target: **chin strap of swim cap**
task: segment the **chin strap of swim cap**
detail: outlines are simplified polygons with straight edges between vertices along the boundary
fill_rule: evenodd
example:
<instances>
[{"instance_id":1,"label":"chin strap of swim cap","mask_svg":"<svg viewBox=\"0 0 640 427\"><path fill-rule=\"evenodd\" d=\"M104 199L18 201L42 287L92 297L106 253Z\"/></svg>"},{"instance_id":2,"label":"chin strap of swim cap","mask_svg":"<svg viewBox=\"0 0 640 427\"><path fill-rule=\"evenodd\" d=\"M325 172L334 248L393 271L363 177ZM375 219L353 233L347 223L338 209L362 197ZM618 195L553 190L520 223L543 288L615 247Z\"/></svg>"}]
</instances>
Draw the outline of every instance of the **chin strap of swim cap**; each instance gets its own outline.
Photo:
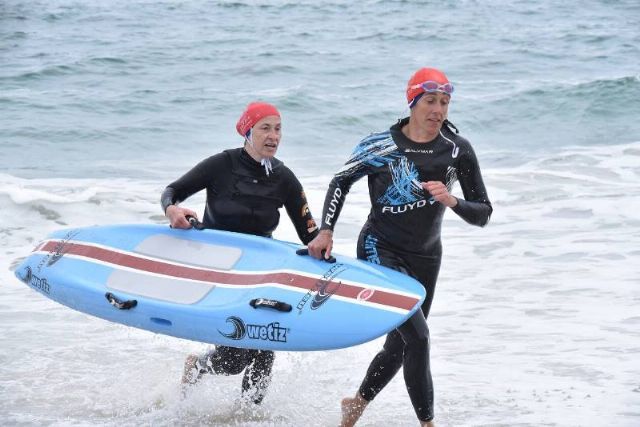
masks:
<instances>
[{"instance_id":1,"label":"chin strap of swim cap","mask_svg":"<svg viewBox=\"0 0 640 427\"><path fill-rule=\"evenodd\" d=\"M269 176L272 171L272 167L271 160L270 158L263 157L260 162L263 167L264 167L266 175ZM253 147L254 151L258 152L256 151L254 143L253 145L251 129L249 129L246 134L245 136L245 140Z\"/></svg>"},{"instance_id":2,"label":"chin strap of swim cap","mask_svg":"<svg viewBox=\"0 0 640 427\"><path fill-rule=\"evenodd\" d=\"M272 167L271 160L268 158L263 158L261 161L261 165L265 168L265 172L268 177L272 171Z\"/></svg>"}]
</instances>

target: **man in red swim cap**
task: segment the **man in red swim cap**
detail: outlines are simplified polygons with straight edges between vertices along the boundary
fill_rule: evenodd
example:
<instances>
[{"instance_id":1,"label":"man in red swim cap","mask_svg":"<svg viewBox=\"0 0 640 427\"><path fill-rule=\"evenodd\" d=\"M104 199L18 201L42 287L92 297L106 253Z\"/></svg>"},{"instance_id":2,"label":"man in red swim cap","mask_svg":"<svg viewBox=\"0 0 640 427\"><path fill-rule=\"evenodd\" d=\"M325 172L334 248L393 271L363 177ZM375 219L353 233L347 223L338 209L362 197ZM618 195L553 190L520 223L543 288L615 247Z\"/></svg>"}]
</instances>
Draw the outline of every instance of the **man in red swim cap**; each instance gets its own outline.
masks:
<instances>
[{"instance_id":1,"label":"man in red swim cap","mask_svg":"<svg viewBox=\"0 0 640 427\"><path fill-rule=\"evenodd\" d=\"M317 235L317 227L309 210L302 186L291 170L275 157L281 138L281 115L273 105L261 102L255 102L248 105L237 122L236 129L245 140L242 148L229 149L205 159L184 175L166 187L161 197L162 208L174 228L192 228L188 217L199 218L195 211L178 205L196 192L206 190L206 206L201 227L270 237L279 223L279 208L284 206L301 241L306 244ZM244 372L242 383L242 394L244 398L257 404L262 402L269 384L275 355L271 350L252 350L221 345L202 355L189 355L186 359L182 381L185 385L195 383L204 373L233 375Z\"/></svg>"},{"instance_id":2,"label":"man in red swim cap","mask_svg":"<svg viewBox=\"0 0 640 427\"><path fill-rule=\"evenodd\" d=\"M331 256L333 230L351 186L360 178L367 176L371 209L367 220L359 236L357 250L358 258L395 269L414 277L424 285L427 296L421 308L406 322L388 334L382 349L373 359L355 397L342 399L342 427L349 427L356 423L368 405L402 367L409 396L418 419L423 426L433 426L434 396L429 357L429 330L426 322L432 302L442 255L441 228L444 213L450 210L470 224L483 226L488 223L492 210L475 154L469 142L457 134L457 130L448 120L448 110L454 88L445 74L436 68L421 68L412 75L406 87L406 96L411 116L400 120L387 130L364 138L355 148L350 158L332 180L326 194L320 234L308 245L309 253L317 258ZM451 191L456 180L460 183L464 198L453 196Z\"/></svg>"}]
</instances>

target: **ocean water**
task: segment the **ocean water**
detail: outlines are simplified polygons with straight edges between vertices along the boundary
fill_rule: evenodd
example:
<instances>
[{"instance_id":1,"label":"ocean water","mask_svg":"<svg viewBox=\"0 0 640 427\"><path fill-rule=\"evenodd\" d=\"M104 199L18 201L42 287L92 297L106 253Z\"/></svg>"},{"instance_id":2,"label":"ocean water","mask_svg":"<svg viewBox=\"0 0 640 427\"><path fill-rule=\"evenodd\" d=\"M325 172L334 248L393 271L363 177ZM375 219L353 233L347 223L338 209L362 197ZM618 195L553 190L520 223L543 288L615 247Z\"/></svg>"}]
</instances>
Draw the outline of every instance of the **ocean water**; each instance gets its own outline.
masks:
<instances>
[{"instance_id":1,"label":"ocean water","mask_svg":"<svg viewBox=\"0 0 640 427\"><path fill-rule=\"evenodd\" d=\"M494 208L491 224L482 229L471 227L448 211L443 231L445 253L430 323L437 426L640 426L640 4L636 1L372 1L144 1L83 2L64 0L24 2L0 1L0 416L3 425L115 425L337 426L340 398L354 394L382 339L351 348L327 352L277 353L273 384L261 408L247 407L238 401L240 377L208 377L181 400L178 383L185 354L205 350L206 345L115 325L55 304L18 282L11 269L48 233L59 228L114 223L165 223L158 201L162 188L203 158L241 143L233 126L247 102L258 98L278 105L283 115L283 140L278 155L301 178L313 213L319 218L327 183L361 137L388 127L406 113L403 91L408 77L422 65L444 69L456 86L449 117L476 149ZM418 425L400 374L368 408L359 426ZM336 230L336 252L353 256L357 233L369 210L365 182L353 187ZM295 241L295 234L285 215L275 237ZM202 211L204 199L198 194L187 205Z\"/></svg>"}]
</instances>

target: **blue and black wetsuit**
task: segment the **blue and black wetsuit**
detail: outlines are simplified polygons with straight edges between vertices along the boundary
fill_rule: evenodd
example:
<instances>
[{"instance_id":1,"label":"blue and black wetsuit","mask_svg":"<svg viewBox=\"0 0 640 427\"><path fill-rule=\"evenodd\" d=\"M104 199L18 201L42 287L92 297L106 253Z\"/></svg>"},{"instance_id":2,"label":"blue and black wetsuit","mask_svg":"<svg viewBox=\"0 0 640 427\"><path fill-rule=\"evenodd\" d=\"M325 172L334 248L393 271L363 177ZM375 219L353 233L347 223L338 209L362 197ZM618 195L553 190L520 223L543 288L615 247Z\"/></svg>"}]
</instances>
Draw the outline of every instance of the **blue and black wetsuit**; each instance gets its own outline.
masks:
<instances>
[{"instance_id":1,"label":"blue and black wetsuit","mask_svg":"<svg viewBox=\"0 0 640 427\"><path fill-rule=\"evenodd\" d=\"M279 209L284 206L301 241L307 245L317 234L317 227L309 209L302 186L291 170L278 160L272 159L272 170L268 177L260 163L255 161L242 147L225 151L205 159L165 189L161 197L161 204L164 212L169 205L180 203L197 192L206 189L207 193L205 213L202 222L206 228L216 229L270 237L277 226L280 218ZM244 371L242 386L243 395L258 403L262 401L269 383L274 357L273 351L254 350L223 346L218 346L200 359L201 372L234 375Z\"/></svg>"},{"instance_id":2,"label":"blue and black wetsuit","mask_svg":"<svg viewBox=\"0 0 640 427\"><path fill-rule=\"evenodd\" d=\"M393 377L404 364L405 380L413 406L419 419L426 421L433 419L433 389L429 364L429 331L425 320L430 311L442 255L441 230L445 206L435 201L421 186L420 182L439 181L445 183L450 191L455 181L459 182L464 196L452 210L471 225L483 226L488 223L492 210L482 178L476 156L469 142L452 131L447 122L442 128L438 137L429 143L415 143L402 134L402 128L409 122L407 117L394 125L387 131L370 135L360 142L345 165L331 181L324 204L321 229L333 229L343 206L347 194L354 182L367 175L371 210L359 237L357 251L359 258L404 272L420 281L426 287L427 295L420 311L399 328L388 334L383 350L375 356L359 389L361 395L368 401L372 400Z\"/></svg>"}]
</instances>

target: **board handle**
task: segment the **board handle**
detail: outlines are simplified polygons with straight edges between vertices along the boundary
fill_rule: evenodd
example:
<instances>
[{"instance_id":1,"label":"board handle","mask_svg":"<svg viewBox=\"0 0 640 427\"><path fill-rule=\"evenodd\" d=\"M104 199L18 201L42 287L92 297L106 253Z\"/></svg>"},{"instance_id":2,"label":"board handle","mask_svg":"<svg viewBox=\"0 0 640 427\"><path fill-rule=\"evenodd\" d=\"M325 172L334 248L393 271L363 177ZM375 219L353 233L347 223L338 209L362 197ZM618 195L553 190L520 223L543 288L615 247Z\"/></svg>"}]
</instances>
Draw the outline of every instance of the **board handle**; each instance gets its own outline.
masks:
<instances>
[{"instance_id":1,"label":"board handle","mask_svg":"<svg viewBox=\"0 0 640 427\"><path fill-rule=\"evenodd\" d=\"M198 230L202 230L205 228L203 223L199 221L198 220L198 219L190 215L189 215L185 217L191 225L196 229Z\"/></svg>"},{"instance_id":2,"label":"board handle","mask_svg":"<svg viewBox=\"0 0 640 427\"><path fill-rule=\"evenodd\" d=\"M119 299L114 295L109 292L105 294L106 299L108 300L110 304L119 309L123 310L127 310L132 308L136 306L137 304L137 300L131 300L123 301Z\"/></svg>"},{"instance_id":3,"label":"board handle","mask_svg":"<svg viewBox=\"0 0 640 427\"><path fill-rule=\"evenodd\" d=\"M330 258L324 258L324 253L325 255L326 250L322 250L321 254L323 256L322 260L329 263L335 263L337 259L333 256L328 257ZM309 253L308 248L302 248L297 250L296 249L296 254L299 255L309 255Z\"/></svg>"},{"instance_id":4,"label":"board handle","mask_svg":"<svg viewBox=\"0 0 640 427\"><path fill-rule=\"evenodd\" d=\"M254 309L261 308L269 308L284 312L289 312L292 310L292 306L290 304L280 301L269 299L261 298L257 298L250 301L249 303Z\"/></svg>"}]
</instances>

